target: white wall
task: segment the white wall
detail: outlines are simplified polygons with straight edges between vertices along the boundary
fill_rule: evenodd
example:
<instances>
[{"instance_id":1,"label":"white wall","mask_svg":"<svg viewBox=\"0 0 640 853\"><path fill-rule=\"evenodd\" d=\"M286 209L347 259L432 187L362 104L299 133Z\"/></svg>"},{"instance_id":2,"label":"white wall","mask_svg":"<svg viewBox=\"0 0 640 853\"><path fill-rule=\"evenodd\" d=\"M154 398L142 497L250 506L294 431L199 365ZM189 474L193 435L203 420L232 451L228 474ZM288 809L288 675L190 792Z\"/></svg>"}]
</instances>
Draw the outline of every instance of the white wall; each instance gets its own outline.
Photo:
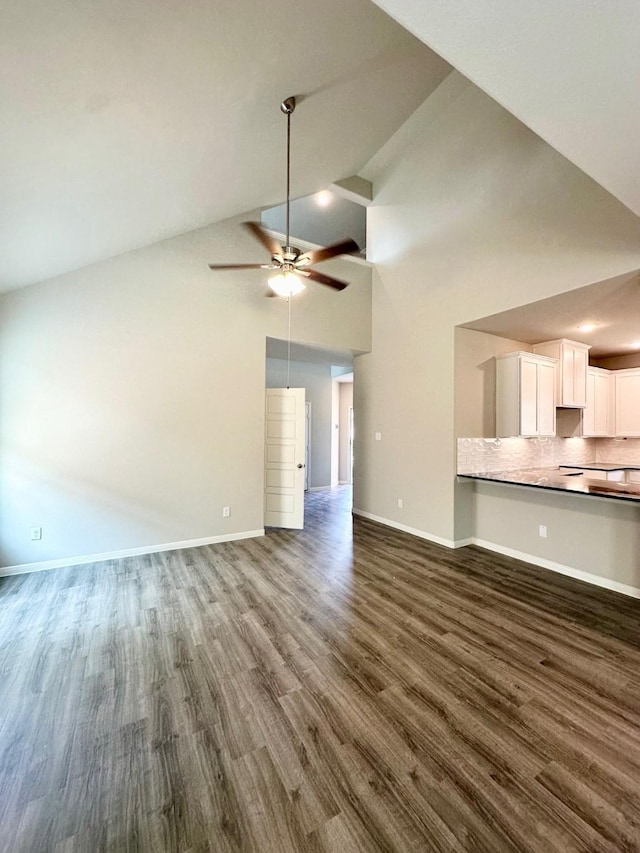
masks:
<instances>
[{"instance_id":1,"label":"white wall","mask_svg":"<svg viewBox=\"0 0 640 853\"><path fill-rule=\"evenodd\" d=\"M239 225L242 216L1 297L0 302L0 437L1 565L10 566L259 530L263 527L263 440L266 336L285 337L287 328L286 300L264 298L263 273L212 273L206 262L261 261L261 250ZM338 348L370 348L370 269L344 260L327 262L326 268L352 285L340 295L311 285L293 303L292 327L296 340ZM29 527L43 526L42 542L29 542ZM222 519L222 505L231 506L231 517Z\"/></svg>"},{"instance_id":2,"label":"white wall","mask_svg":"<svg viewBox=\"0 0 640 853\"><path fill-rule=\"evenodd\" d=\"M329 487L331 479L332 382L331 365L292 361L290 367L290 387L305 388L305 401L311 403L311 451L309 481L309 488ZM287 387L287 360L266 358L266 388Z\"/></svg>"},{"instance_id":3,"label":"white wall","mask_svg":"<svg viewBox=\"0 0 640 853\"><path fill-rule=\"evenodd\" d=\"M354 506L359 510L417 530L427 536L449 542L466 538L474 531L470 500L455 482L454 342L457 325L637 268L640 260L640 223L632 213L459 74L453 72L361 174L374 183L374 203L369 209L368 253L376 265L373 284L373 352L355 359L356 458L367 462L355 467ZM512 509L516 515L526 512L525 505ZM397 497L403 497L404 509L397 508ZM382 433L382 441L373 440L376 430Z\"/></svg>"}]
</instances>

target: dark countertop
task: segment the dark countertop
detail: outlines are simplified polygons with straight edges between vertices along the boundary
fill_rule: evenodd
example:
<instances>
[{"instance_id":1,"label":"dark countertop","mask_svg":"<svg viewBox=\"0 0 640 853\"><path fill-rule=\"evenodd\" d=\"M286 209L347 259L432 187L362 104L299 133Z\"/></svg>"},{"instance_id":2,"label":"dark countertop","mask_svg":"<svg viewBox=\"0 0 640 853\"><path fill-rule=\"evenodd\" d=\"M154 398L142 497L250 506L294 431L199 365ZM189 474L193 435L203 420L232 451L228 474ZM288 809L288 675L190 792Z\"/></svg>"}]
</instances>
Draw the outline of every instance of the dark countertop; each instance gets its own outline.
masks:
<instances>
[{"instance_id":1,"label":"dark countertop","mask_svg":"<svg viewBox=\"0 0 640 853\"><path fill-rule=\"evenodd\" d=\"M612 481L590 479L585 476L564 474L557 468L535 468L490 472L459 474L459 478L481 480L575 493L597 497L640 502L640 483L620 483ZM613 466L612 470L627 469L634 469L634 466L619 465ZM566 468L574 467L583 469L587 466L562 466Z\"/></svg>"},{"instance_id":2,"label":"dark countertop","mask_svg":"<svg viewBox=\"0 0 640 853\"><path fill-rule=\"evenodd\" d=\"M632 465L624 463L615 463L593 462L581 465L575 464L565 464L559 467L564 468L587 469L604 471L623 470L640 470L640 465Z\"/></svg>"}]
</instances>

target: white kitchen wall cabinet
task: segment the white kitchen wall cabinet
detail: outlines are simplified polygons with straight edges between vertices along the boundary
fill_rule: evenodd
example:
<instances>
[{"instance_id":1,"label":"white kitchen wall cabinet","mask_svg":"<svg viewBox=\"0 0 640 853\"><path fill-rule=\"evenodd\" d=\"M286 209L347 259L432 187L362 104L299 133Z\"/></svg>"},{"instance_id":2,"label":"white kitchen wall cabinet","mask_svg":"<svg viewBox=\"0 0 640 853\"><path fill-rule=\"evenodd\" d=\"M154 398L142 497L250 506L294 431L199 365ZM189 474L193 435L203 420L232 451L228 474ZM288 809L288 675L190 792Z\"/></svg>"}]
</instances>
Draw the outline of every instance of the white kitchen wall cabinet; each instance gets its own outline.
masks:
<instances>
[{"instance_id":1,"label":"white kitchen wall cabinet","mask_svg":"<svg viewBox=\"0 0 640 853\"><path fill-rule=\"evenodd\" d=\"M614 371L615 391L615 435L622 437L640 437L640 368L628 369Z\"/></svg>"},{"instance_id":2,"label":"white kitchen wall cabinet","mask_svg":"<svg viewBox=\"0 0 640 853\"><path fill-rule=\"evenodd\" d=\"M560 339L536 344L533 348L534 353L555 358L558 362L558 370L556 380L556 407L582 408L586 406L586 394L588 357L589 345L565 339Z\"/></svg>"},{"instance_id":3,"label":"white kitchen wall cabinet","mask_svg":"<svg viewBox=\"0 0 640 853\"><path fill-rule=\"evenodd\" d=\"M587 437L605 437L614 435L613 423L614 419L614 376L610 371L595 367L587 367L586 406L582 414L582 436Z\"/></svg>"},{"instance_id":4,"label":"white kitchen wall cabinet","mask_svg":"<svg viewBox=\"0 0 640 853\"><path fill-rule=\"evenodd\" d=\"M556 426L555 397L555 382L557 359L525 352L515 352L496 356L496 437L544 437L555 436Z\"/></svg>"}]
</instances>

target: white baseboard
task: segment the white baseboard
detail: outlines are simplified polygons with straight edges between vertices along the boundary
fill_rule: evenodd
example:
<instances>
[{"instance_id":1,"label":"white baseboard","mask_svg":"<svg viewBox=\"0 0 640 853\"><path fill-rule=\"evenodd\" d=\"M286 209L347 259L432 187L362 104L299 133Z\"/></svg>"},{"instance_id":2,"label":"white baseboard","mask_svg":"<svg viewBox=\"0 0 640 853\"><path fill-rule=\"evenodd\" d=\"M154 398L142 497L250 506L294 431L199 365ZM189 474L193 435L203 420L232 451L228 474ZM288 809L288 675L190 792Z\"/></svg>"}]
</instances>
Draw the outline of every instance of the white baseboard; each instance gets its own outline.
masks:
<instances>
[{"instance_id":1,"label":"white baseboard","mask_svg":"<svg viewBox=\"0 0 640 853\"><path fill-rule=\"evenodd\" d=\"M309 492L312 492L328 490L331 489L331 485L323 485L325 486L320 486L310 487L306 490Z\"/></svg>"},{"instance_id":2,"label":"white baseboard","mask_svg":"<svg viewBox=\"0 0 640 853\"><path fill-rule=\"evenodd\" d=\"M262 536L266 533L263 528L255 530L182 541L109 552L99 553L4 567L0 567L0 576L6 576L86 564L128 557L183 549Z\"/></svg>"},{"instance_id":3,"label":"white baseboard","mask_svg":"<svg viewBox=\"0 0 640 853\"><path fill-rule=\"evenodd\" d=\"M449 540L403 524L354 508L352 513L384 525L452 549L473 545L559 573L587 583L635 598L640 598L640 588L629 585L527 553L493 543L476 537L472 537L459 540Z\"/></svg>"},{"instance_id":4,"label":"white baseboard","mask_svg":"<svg viewBox=\"0 0 640 853\"><path fill-rule=\"evenodd\" d=\"M541 567L573 578L635 598L640 598L640 588L625 584L540 557L478 538L473 537L470 543L491 551Z\"/></svg>"},{"instance_id":5,"label":"white baseboard","mask_svg":"<svg viewBox=\"0 0 640 853\"><path fill-rule=\"evenodd\" d=\"M416 528L411 527L389 519L375 515L365 511L354 508L352 510L353 514L418 537L442 546L453 549L471 544L471 539L458 540L458 541L446 539Z\"/></svg>"}]
</instances>

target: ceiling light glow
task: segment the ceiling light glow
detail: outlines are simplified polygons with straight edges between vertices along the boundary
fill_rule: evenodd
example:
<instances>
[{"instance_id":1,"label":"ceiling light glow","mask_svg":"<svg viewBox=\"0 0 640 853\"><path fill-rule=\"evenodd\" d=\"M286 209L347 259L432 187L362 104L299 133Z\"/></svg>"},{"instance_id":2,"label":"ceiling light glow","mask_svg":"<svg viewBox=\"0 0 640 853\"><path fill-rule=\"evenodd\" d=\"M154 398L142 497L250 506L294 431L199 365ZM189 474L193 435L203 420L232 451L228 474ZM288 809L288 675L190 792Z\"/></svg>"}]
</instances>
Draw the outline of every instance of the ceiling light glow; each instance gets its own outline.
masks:
<instances>
[{"instance_id":1,"label":"ceiling light glow","mask_svg":"<svg viewBox=\"0 0 640 853\"><path fill-rule=\"evenodd\" d=\"M640 349L640 340L631 343L627 346L632 349Z\"/></svg>"},{"instance_id":2,"label":"ceiling light glow","mask_svg":"<svg viewBox=\"0 0 640 853\"><path fill-rule=\"evenodd\" d=\"M593 331L597 328L598 324L590 322L577 326L579 332L588 333Z\"/></svg>"},{"instance_id":3,"label":"ceiling light glow","mask_svg":"<svg viewBox=\"0 0 640 853\"><path fill-rule=\"evenodd\" d=\"M333 196L331 192L327 190L320 192L316 194L316 202L319 207L326 207L330 205L333 199Z\"/></svg>"},{"instance_id":4,"label":"ceiling light glow","mask_svg":"<svg viewBox=\"0 0 640 853\"><path fill-rule=\"evenodd\" d=\"M295 295L303 291L306 286L299 276L292 272L285 272L272 276L268 281L269 285L274 292L279 296L287 297Z\"/></svg>"}]
</instances>

